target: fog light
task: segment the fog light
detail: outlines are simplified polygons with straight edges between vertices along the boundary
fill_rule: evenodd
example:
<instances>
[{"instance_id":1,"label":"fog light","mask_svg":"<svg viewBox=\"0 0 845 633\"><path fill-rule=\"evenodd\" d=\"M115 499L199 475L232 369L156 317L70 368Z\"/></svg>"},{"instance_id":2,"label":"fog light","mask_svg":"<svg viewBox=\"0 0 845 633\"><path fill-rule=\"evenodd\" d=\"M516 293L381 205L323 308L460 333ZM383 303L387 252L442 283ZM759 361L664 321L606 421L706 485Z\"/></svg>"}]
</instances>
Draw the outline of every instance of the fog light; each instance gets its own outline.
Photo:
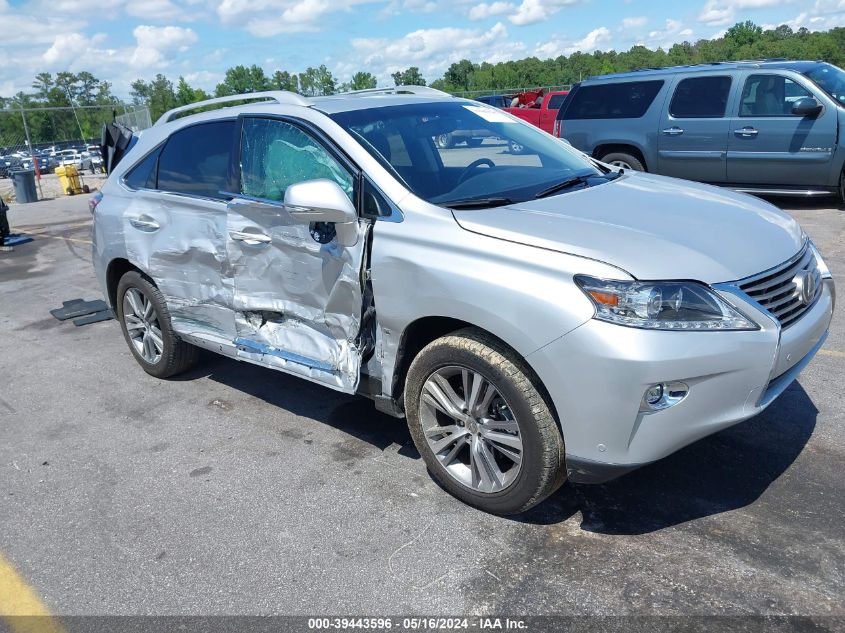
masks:
<instances>
[{"instance_id":1,"label":"fog light","mask_svg":"<svg viewBox=\"0 0 845 633\"><path fill-rule=\"evenodd\" d=\"M674 382L656 384L647 388L643 396L640 410L647 413L664 410L673 406L681 402L687 395L689 391L689 387L683 382L676 381Z\"/></svg>"},{"instance_id":2,"label":"fog light","mask_svg":"<svg viewBox=\"0 0 845 633\"><path fill-rule=\"evenodd\" d=\"M650 405L654 405L658 403L663 397L664 389L662 384L657 384L652 386L648 388L645 394L645 399L646 403Z\"/></svg>"}]
</instances>

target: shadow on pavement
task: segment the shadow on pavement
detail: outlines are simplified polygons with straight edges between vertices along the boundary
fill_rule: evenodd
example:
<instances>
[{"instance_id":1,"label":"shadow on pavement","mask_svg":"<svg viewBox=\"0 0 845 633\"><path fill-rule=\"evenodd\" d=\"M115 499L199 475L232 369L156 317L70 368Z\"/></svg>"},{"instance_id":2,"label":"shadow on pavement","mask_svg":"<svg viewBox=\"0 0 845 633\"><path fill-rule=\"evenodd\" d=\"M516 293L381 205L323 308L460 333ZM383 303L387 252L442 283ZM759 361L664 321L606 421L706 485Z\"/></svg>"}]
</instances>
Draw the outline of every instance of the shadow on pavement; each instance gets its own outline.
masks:
<instances>
[{"instance_id":1,"label":"shadow on pavement","mask_svg":"<svg viewBox=\"0 0 845 633\"><path fill-rule=\"evenodd\" d=\"M514 519L525 523L545 525L562 522L580 511L583 517L581 528L591 532L622 535L644 534L696 519L743 507L756 501L770 485L782 475L802 451L814 431L818 411L800 384L796 382L762 414L697 442L664 459L603 485L566 484L548 500ZM410 458L419 458L404 422L376 411L372 402L365 398L345 395L292 376L207 353L198 368L174 379L189 380L206 377L298 415L324 423L382 450L395 443L403 447L399 453Z\"/></svg>"},{"instance_id":2,"label":"shadow on pavement","mask_svg":"<svg viewBox=\"0 0 845 633\"><path fill-rule=\"evenodd\" d=\"M566 520L578 511L582 513L581 529L604 534L634 535L647 533L696 519L744 507L756 501L788 468L799 455L813 433L818 411L800 384L795 382L766 410L758 416L699 441L664 459L603 485L566 484L546 502L517 518L524 523L551 524Z\"/></svg>"},{"instance_id":3,"label":"shadow on pavement","mask_svg":"<svg viewBox=\"0 0 845 633\"><path fill-rule=\"evenodd\" d=\"M299 416L309 418L329 425L371 445L383 450L395 443L402 446L398 454L414 458L419 457L413 445L405 422L377 411L372 402L367 398L343 394L299 378L244 362L228 359L212 353L204 353L201 364L195 369L170 380L194 380L203 376L235 389Z\"/></svg>"}]
</instances>

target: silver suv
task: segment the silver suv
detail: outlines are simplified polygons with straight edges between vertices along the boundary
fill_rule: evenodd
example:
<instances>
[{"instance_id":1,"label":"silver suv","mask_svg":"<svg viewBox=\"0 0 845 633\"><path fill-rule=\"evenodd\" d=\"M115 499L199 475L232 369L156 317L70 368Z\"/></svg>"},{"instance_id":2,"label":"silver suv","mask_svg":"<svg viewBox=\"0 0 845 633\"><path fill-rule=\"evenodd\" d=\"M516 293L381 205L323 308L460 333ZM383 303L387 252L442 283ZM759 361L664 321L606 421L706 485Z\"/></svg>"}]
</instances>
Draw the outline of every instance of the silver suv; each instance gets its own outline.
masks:
<instances>
[{"instance_id":1,"label":"silver suv","mask_svg":"<svg viewBox=\"0 0 845 633\"><path fill-rule=\"evenodd\" d=\"M111 172L99 196L93 200L95 270L136 360L147 373L164 378L190 368L202 348L373 399L377 409L407 420L413 439L432 475L457 498L493 513L522 512L551 494L564 481L601 482L667 455L689 443L761 412L792 382L825 340L834 307L834 284L822 258L795 221L770 204L742 194L608 166L500 110L424 88L402 87L309 99L283 91L217 99L172 111L138 137L110 133L105 150ZM479 144L439 147L438 136L483 130ZM519 155L507 151L512 142L525 148Z\"/></svg>"}]
</instances>

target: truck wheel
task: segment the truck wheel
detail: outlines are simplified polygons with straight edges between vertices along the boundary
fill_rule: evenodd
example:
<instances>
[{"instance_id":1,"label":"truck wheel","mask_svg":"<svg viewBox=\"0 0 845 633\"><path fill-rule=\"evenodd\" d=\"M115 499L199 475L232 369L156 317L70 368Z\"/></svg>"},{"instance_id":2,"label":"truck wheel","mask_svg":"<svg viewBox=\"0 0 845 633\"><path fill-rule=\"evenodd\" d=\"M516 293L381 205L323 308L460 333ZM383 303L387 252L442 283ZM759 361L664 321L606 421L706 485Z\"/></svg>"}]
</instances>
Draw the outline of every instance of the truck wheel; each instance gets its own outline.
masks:
<instances>
[{"instance_id":1,"label":"truck wheel","mask_svg":"<svg viewBox=\"0 0 845 633\"><path fill-rule=\"evenodd\" d=\"M647 171L640 159L630 154L622 152L611 152L604 155L600 160L605 163L626 169L636 171Z\"/></svg>"},{"instance_id":2,"label":"truck wheel","mask_svg":"<svg viewBox=\"0 0 845 633\"><path fill-rule=\"evenodd\" d=\"M467 328L437 339L425 347L414 359L408 371L405 393L406 414L411 435L431 474L444 488L461 501L491 513L505 515L522 512L542 501L562 485L566 477L563 439L549 406L540 391L538 378L518 355L493 337L475 328Z\"/></svg>"},{"instance_id":3,"label":"truck wheel","mask_svg":"<svg viewBox=\"0 0 845 633\"><path fill-rule=\"evenodd\" d=\"M163 295L149 280L136 271L129 271L123 275L119 282L116 297L116 312L125 338L133 355L147 374L160 378L165 378L185 371L194 366L199 358L199 349L181 340L173 331L168 310Z\"/></svg>"},{"instance_id":4,"label":"truck wheel","mask_svg":"<svg viewBox=\"0 0 845 633\"><path fill-rule=\"evenodd\" d=\"M839 192L841 203L845 206L845 166L840 177Z\"/></svg>"}]
</instances>

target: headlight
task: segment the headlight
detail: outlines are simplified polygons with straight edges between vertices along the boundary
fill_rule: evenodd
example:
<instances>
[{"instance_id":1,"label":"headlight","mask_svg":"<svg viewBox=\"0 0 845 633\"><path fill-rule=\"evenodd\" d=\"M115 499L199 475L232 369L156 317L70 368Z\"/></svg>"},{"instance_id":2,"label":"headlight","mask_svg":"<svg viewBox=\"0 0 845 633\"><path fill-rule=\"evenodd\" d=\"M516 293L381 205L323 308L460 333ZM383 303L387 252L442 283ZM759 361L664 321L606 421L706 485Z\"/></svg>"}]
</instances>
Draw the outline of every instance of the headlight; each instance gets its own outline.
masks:
<instances>
[{"instance_id":1,"label":"headlight","mask_svg":"<svg viewBox=\"0 0 845 633\"><path fill-rule=\"evenodd\" d=\"M756 330L760 327L704 285L693 282L633 282L599 279L578 274L574 280L596 306L596 319L627 326L650 329L671 330Z\"/></svg>"},{"instance_id":2,"label":"headlight","mask_svg":"<svg viewBox=\"0 0 845 633\"><path fill-rule=\"evenodd\" d=\"M819 251L814 243L810 239L809 245L811 249L816 260L818 270L822 278L832 278L832 275L828 267L824 261Z\"/></svg>"}]
</instances>

